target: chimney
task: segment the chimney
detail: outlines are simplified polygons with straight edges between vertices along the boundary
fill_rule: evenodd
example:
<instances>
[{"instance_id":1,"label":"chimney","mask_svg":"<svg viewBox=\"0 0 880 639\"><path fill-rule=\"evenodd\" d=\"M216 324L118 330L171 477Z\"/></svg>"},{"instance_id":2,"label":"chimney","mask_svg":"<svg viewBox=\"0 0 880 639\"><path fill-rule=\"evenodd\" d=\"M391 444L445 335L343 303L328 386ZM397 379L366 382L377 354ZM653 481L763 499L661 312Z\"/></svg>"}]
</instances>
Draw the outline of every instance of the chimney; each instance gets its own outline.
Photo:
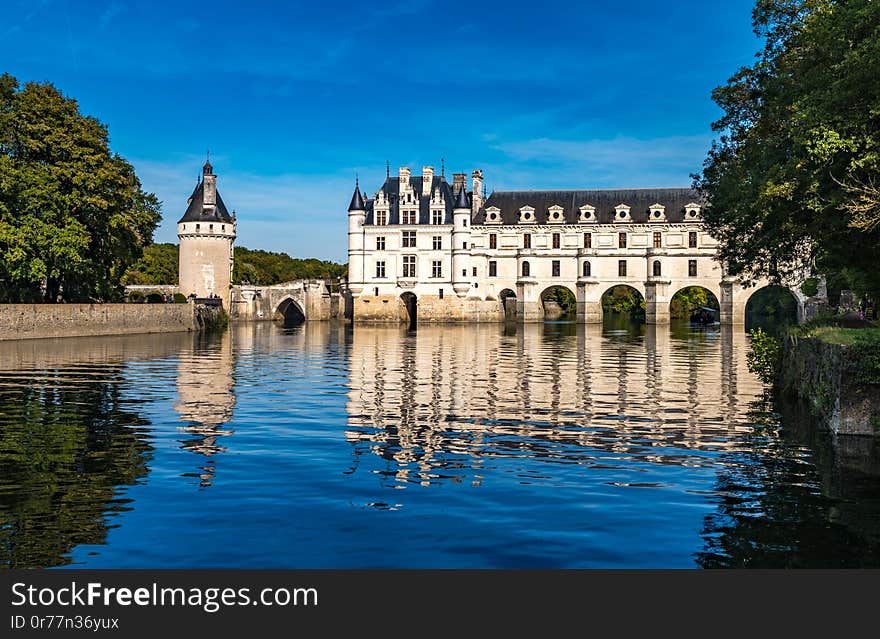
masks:
<instances>
[{"instance_id":1,"label":"chimney","mask_svg":"<svg viewBox=\"0 0 880 639\"><path fill-rule=\"evenodd\" d=\"M422 196L430 196L433 178L434 170L433 166L423 166L422 171Z\"/></svg>"},{"instance_id":2,"label":"chimney","mask_svg":"<svg viewBox=\"0 0 880 639\"><path fill-rule=\"evenodd\" d=\"M456 193L463 188L467 189L466 188L466 183L467 177L466 173L453 173L453 192Z\"/></svg>"},{"instance_id":3,"label":"chimney","mask_svg":"<svg viewBox=\"0 0 880 639\"><path fill-rule=\"evenodd\" d=\"M410 169L407 167L399 167L399 193L402 194L405 190L409 189L409 184L411 173Z\"/></svg>"},{"instance_id":4,"label":"chimney","mask_svg":"<svg viewBox=\"0 0 880 639\"><path fill-rule=\"evenodd\" d=\"M483 175L481 169L477 169L472 172L472 188L473 192L472 201L473 212L475 213L482 207L483 201Z\"/></svg>"}]
</instances>

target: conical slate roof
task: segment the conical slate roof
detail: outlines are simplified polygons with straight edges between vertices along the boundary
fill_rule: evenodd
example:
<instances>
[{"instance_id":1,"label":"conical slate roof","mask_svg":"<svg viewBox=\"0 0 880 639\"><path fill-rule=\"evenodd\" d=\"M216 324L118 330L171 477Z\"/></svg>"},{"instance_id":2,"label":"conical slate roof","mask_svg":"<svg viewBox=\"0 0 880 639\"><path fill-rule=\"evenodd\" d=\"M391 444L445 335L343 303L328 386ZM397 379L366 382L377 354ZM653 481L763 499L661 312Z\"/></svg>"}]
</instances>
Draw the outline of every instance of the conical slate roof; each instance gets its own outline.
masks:
<instances>
[{"instance_id":1,"label":"conical slate roof","mask_svg":"<svg viewBox=\"0 0 880 639\"><path fill-rule=\"evenodd\" d=\"M457 209L470 209L470 202L469 204L466 188L462 187L459 191L456 197L454 208Z\"/></svg>"},{"instance_id":2,"label":"conical slate roof","mask_svg":"<svg viewBox=\"0 0 880 639\"><path fill-rule=\"evenodd\" d=\"M216 192L216 205L206 207L204 204L204 182L200 181L191 195L188 208L178 223L187 222L199 222L203 221L216 222L231 223L233 220L226 207L220 195L219 191Z\"/></svg>"},{"instance_id":3,"label":"conical slate roof","mask_svg":"<svg viewBox=\"0 0 880 639\"><path fill-rule=\"evenodd\" d=\"M348 210L351 211L361 211L365 210L365 205L364 200L360 192L358 184L356 180L356 185Z\"/></svg>"}]
</instances>

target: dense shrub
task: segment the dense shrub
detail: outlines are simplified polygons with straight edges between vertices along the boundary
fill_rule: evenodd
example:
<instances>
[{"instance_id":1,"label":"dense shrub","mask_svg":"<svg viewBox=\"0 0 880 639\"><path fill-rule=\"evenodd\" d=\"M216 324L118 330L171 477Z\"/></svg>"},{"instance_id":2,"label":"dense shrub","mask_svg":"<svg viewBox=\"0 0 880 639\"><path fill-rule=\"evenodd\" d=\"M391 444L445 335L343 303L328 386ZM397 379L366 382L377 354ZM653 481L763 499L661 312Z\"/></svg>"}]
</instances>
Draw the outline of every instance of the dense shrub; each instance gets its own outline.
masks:
<instances>
[{"instance_id":1,"label":"dense shrub","mask_svg":"<svg viewBox=\"0 0 880 639\"><path fill-rule=\"evenodd\" d=\"M780 340L766 333L760 327L750 331L751 347L747 355L747 361L748 369L753 373L765 384L771 385L775 383L780 368L782 351Z\"/></svg>"}]
</instances>

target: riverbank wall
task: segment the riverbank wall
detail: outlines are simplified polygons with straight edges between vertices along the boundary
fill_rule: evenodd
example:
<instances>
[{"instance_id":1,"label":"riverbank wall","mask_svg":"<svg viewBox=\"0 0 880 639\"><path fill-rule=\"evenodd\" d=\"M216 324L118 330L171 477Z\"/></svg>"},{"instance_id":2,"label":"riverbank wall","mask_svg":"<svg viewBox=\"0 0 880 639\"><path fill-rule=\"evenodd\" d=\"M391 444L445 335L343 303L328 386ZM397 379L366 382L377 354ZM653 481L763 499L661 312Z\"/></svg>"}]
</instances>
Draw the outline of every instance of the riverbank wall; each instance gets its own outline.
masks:
<instances>
[{"instance_id":1,"label":"riverbank wall","mask_svg":"<svg viewBox=\"0 0 880 639\"><path fill-rule=\"evenodd\" d=\"M790 337L784 341L779 377L777 386L783 394L806 402L812 415L817 418L820 427L836 435L880 436L880 386L867 368L873 364L865 361L864 354L850 346L832 343L813 337Z\"/></svg>"},{"instance_id":2,"label":"riverbank wall","mask_svg":"<svg viewBox=\"0 0 880 639\"><path fill-rule=\"evenodd\" d=\"M184 304L0 304L0 341L28 339L180 332L202 330L226 325L225 314L221 308L210 308L191 302Z\"/></svg>"}]
</instances>

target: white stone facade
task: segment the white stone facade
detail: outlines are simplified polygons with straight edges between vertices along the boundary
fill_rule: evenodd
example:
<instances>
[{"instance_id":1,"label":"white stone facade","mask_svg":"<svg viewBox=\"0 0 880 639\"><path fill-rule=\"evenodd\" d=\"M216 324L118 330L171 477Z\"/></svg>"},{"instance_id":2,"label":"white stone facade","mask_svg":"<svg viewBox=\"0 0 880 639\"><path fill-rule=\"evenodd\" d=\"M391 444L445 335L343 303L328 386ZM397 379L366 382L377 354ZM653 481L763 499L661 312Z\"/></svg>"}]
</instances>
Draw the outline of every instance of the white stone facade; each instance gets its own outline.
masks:
<instances>
[{"instance_id":1,"label":"white stone facade","mask_svg":"<svg viewBox=\"0 0 880 639\"><path fill-rule=\"evenodd\" d=\"M578 321L592 324L602 320L601 298L613 286L630 285L645 298L648 324L667 324L671 299L681 289L696 285L711 291L720 302L722 323L743 324L746 300L755 292L724 276L716 255L718 244L703 227L699 197L689 189L660 189L493 192L484 202L481 170L472 172L472 189L469 194L464 174L456 174L451 186L430 167L424 167L422 176L412 176L409 168L401 168L397 178L390 177L372 197L364 198L357 187L349 208L349 280L354 322L409 320L415 307L418 321L497 321L505 318L504 298L515 294L515 314L518 321L544 321L543 293L555 286L565 286L577 297Z\"/></svg>"}]
</instances>

